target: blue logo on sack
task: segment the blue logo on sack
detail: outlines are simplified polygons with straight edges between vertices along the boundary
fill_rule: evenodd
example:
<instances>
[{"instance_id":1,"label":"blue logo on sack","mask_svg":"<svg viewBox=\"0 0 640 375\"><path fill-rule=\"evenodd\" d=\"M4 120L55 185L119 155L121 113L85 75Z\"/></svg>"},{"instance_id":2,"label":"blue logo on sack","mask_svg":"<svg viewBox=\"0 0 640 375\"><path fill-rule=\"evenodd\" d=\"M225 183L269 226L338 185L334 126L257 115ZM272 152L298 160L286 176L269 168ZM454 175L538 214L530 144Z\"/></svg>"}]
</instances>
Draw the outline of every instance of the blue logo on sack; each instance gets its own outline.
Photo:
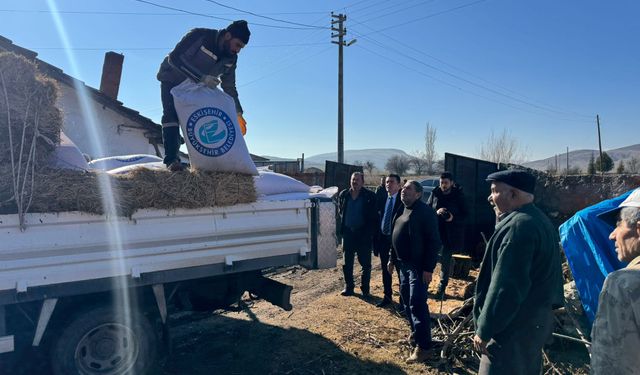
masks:
<instances>
[{"instance_id":1,"label":"blue logo on sack","mask_svg":"<svg viewBox=\"0 0 640 375\"><path fill-rule=\"evenodd\" d=\"M214 157L221 156L228 152L234 144L236 139L236 131L232 120L225 112L217 108L209 107L205 107L197 110L190 115L186 124L187 138L189 142L197 152L203 155Z\"/></svg>"}]
</instances>

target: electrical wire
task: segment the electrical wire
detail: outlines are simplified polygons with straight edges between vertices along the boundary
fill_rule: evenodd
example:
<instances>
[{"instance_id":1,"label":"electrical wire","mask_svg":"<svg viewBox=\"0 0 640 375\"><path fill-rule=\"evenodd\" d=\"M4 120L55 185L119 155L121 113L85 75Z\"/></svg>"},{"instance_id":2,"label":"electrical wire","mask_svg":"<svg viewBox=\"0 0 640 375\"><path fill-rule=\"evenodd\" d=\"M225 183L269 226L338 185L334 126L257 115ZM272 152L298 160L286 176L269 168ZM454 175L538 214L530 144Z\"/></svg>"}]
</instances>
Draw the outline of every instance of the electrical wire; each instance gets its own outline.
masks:
<instances>
[{"instance_id":1,"label":"electrical wire","mask_svg":"<svg viewBox=\"0 0 640 375\"><path fill-rule=\"evenodd\" d=\"M204 0L206 1L228 9L234 10L239 12L270 20L283 23L311 28L329 29L328 27L316 26L285 20L263 15L249 11L244 10L223 4L217 1L213 0Z\"/></svg>"},{"instance_id":2,"label":"electrical wire","mask_svg":"<svg viewBox=\"0 0 640 375\"><path fill-rule=\"evenodd\" d=\"M155 3L150 1L144 0L132 0L134 1L150 5L161 8L181 12L187 14L204 17L223 20L232 22L236 20L227 18L219 17L207 14L195 12L190 11L178 8L167 6ZM272 25L252 22L250 26L260 26L265 27L282 29L303 30L313 30L317 28L305 27L282 26L276 25Z\"/></svg>"},{"instance_id":3,"label":"electrical wire","mask_svg":"<svg viewBox=\"0 0 640 375\"><path fill-rule=\"evenodd\" d=\"M127 12L105 11L56 11L56 13L63 14L73 14L108 15L124 15L147 16L165 16L188 15L184 13L170 13L166 12L162 13L144 12ZM263 13L266 15L298 15L321 14L327 14L331 11L310 11L306 12L277 12ZM52 13L52 10L37 10L15 9L0 9L0 12L15 13ZM217 13L221 16L236 16L242 13Z\"/></svg>"},{"instance_id":4,"label":"electrical wire","mask_svg":"<svg viewBox=\"0 0 640 375\"><path fill-rule=\"evenodd\" d=\"M394 64L415 72L421 75L463 92L491 101L525 112L563 120L563 121L584 122L584 120L579 120L563 118L556 116L551 116L548 112L533 111L526 108L520 107L504 101L477 93L447 81L440 79L421 70L416 69L391 58L389 56L381 54L377 52L365 47L360 44L355 44L355 46L384 59L393 62Z\"/></svg>"},{"instance_id":5,"label":"electrical wire","mask_svg":"<svg viewBox=\"0 0 640 375\"><path fill-rule=\"evenodd\" d=\"M517 95L525 99L535 102L544 106L569 115L573 115L590 119L592 119L594 115L588 115L579 113L572 111L567 111L553 105L539 101L510 89L499 84L485 79L474 74L466 71L444 61L423 51L418 49L411 45L389 35L384 33L379 33L382 35L396 43L406 48L430 58L453 69L468 75L476 79L495 86L512 94ZM361 22L351 19L351 21L370 29L372 28ZM370 38L369 36L364 38Z\"/></svg>"},{"instance_id":6,"label":"electrical wire","mask_svg":"<svg viewBox=\"0 0 640 375\"><path fill-rule=\"evenodd\" d=\"M417 63L461 81L465 83L487 91L495 95L501 96L508 99L545 111L552 112L563 116L572 115L566 111L558 110L527 101L505 93L475 82L425 62L407 54L395 48L383 44L378 41L364 35L360 35L356 32L353 33L358 37L366 39L386 50L391 50L395 53Z\"/></svg>"},{"instance_id":7,"label":"electrical wire","mask_svg":"<svg viewBox=\"0 0 640 375\"><path fill-rule=\"evenodd\" d=\"M156 50L168 50L174 47L172 46L168 46L166 47L125 47L121 48L97 47L74 47L70 48L60 47L30 47L30 49L35 50L68 50L91 51L133 51ZM253 45L252 43L251 48L264 48L283 47L314 46L325 45L329 42L317 42L315 43L301 43L279 44Z\"/></svg>"},{"instance_id":8,"label":"electrical wire","mask_svg":"<svg viewBox=\"0 0 640 375\"><path fill-rule=\"evenodd\" d=\"M430 18L444 14L461 9L483 2L488 0L477 0L470 3L465 4L438 12L414 19L390 26L377 30L376 30L364 35L370 35L391 29L406 25L426 19Z\"/></svg>"}]
</instances>

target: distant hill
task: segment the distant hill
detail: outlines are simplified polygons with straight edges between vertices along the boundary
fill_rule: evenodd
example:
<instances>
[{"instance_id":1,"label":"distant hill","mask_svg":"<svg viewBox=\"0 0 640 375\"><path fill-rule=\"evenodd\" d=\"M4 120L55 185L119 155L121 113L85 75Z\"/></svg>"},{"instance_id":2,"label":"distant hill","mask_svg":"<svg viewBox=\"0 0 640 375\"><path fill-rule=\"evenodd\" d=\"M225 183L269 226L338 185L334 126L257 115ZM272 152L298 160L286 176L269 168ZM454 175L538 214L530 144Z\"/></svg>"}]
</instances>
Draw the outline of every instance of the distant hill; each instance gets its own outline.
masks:
<instances>
[{"instance_id":1,"label":"distant hill","mask_svg":"<svg viewBox=\"0 0 640 375\"><path fill-rule=\"evenodd\" d=\"M580 168L583 173L586 172L591 155L597 158L599 154L599 150L576 150L569 152L569 164L570 168L576 167ZM606 150L606 152L617 165L619 160L623 160L626 162L633 157L640 158L640 144L639 144L619 148L610 150ZM527 167L544 171L547 170L548 166L555 166L556 160L554 156L548 158L524 163L522 164ZM567 153L558 154L558 165L560 170L565 170L567 163Z\"/></svg>"},{"instance_id":2,"label":"distant hill","mask_svg":"<svg viewBox=\"0 0 640 375\"><path fill-rule=\"evenodd\" d=\"M384 170L385 165L389 158L395 155L409 156L405 151L397 149L364 149L360 150L344 150L344 161L348 164L353 164L357 161L361 162L372 161L378 170ZM337 161L337 152L333 152L310 156L305 158L305 168L312 167L320 168L324 170L326 160Z\"/></svg>"}]
</instances>

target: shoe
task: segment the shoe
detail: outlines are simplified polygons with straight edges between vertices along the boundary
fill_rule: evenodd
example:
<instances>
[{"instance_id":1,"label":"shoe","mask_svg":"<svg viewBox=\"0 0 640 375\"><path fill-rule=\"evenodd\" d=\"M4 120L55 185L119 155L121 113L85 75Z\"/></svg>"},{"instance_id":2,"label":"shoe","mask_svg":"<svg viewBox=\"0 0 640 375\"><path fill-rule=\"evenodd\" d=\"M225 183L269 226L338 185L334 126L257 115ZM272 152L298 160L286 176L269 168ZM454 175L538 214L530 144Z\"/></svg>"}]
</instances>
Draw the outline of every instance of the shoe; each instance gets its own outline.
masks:
<instances>
[{"instance_id":1,"label":"shoe","mask_svg":"<svg viewBox=\"0 0 640 375\"><path fill-rule=\"evenodd\" d=\"M175 161L168 165L167 166L168 169L173 172L182 171L185 169L181 162L178 160Z\"/></svg>"},{"instance_id":2,"label":"shoe","mask_svg":"<svg viewBox=\"0 0 640 375\"><path fill-rule=\"evenodd\" d=\"M392 304L392 301L389 299L385 297L380 302L376 304L376 307L384 307L389 305Z\"/></svg>"},{"instance_id":3,"label":"shoe","mask_svg":"<svg viewBox=\"0 0 640 375\"><path fill-rule=\"evenodd\" d=\"M362 291L362 297L365 298L369 298L371 296L369 291Z\"/></svg>"},{"instance_id":4,"label":"shoe","mask_svg":"<svg viewBox=\"0 0 640 375\"><path fill-rule=\"evenodd\" d=\"M346 288L340 292L340 295L345 296L352 296L354 295L354 291L352 289L348 289Z\"/></svg>"},{"instance_id":5,"label":"shoe","mask_svg":"<svg viewBox=\"0 0 640 375\"><path fill-rule=\"evenodd\" d=\"M418 363L427 361L430 357L432 352L431 349L424 349L418 346L416 346L411 355L407 358L405 362L408 363Z\"/></svg>"}]
</instances>

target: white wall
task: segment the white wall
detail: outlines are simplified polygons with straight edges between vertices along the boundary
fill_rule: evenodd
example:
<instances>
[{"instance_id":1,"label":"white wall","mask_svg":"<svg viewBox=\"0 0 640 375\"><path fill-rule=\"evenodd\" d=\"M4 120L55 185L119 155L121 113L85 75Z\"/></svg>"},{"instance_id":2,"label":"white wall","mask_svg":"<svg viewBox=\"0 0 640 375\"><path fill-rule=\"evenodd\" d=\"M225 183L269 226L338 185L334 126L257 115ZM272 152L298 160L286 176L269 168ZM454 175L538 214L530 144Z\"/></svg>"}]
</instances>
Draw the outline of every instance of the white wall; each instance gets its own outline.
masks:
<instances>
[{"instance_id":1,"label":"white wall","mask_svg":"<svg viewBox=\"0 0 640 375\"><path fill-rule=\"evenodd\" d=\"M100 141L101 146L92 144L91 127L92 121L85 117L81 109L79 98L76 90L64 84L60 84L61 91L58 103L63 112L64 117L63 124L63 132L79 147L82 152L87 154L94 159L102 157L131 154L156 154L155 149L144 135L145 129L133 129L127 126L142 126L119 114L111 109L96 102L89 96L89 106L95 123L96 139ZM159 146L162 153L164 148Z\"/></svg>"}]
</instances>

